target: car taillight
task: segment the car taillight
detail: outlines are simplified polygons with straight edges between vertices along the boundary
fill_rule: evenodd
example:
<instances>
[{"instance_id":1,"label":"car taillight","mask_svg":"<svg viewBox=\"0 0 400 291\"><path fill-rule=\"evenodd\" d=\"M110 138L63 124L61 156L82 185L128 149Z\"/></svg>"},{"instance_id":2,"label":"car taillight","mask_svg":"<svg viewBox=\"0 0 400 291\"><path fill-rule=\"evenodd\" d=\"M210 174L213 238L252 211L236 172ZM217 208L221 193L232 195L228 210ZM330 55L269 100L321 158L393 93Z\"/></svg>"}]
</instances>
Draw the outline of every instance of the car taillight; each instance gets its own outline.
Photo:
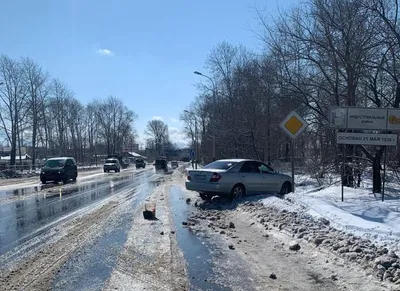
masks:
<instances>
[{"instance_id":1,"label":"car taillight","mask_svg":"<svg viewBox=\"0 0 400 291\"><path fill-rule=\"evenodd\" d=\"M212 178L211 176L210 182L218 182L221 178L222 176L218 173L213 173Z\"/></svg>"},{"instance_id":2,"label":"car taillight","mask_svg":"<svg viewBox=\"0 0 400 291\"><path fill-rule=\"evenodd\" d=\"M191 180L191 176L188 175L187 178L188 182L189 181Z\"/></svg>"}]
</instances>

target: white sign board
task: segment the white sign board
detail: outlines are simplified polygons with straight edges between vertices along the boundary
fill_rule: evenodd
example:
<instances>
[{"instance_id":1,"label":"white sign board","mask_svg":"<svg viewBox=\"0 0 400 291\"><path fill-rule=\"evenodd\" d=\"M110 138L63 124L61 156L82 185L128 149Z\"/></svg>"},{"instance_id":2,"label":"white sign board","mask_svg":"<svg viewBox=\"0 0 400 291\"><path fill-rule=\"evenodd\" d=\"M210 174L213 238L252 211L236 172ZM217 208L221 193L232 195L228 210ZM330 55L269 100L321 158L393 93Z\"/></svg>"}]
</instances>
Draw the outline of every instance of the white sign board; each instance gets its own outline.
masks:
<instances>
[{"instance_id":1,"label":"white sign board","mask_svg":"<svg viewBox=\"0 0 400 291\"><path fill-rule=\"evenodd\" d=\"M284 120L280 123L280 126L288 136L294 139L302 133L308 125L308 124L303 118L299 116L296 112L292 111L292 112L288 114Z\"/></svg>"},{"instance_id":2,"label":"white sign board","mask_svg":"<svg viewBox=\"0 0 400 291\"><path fill-rule=\"evenodd\" d=\"M341 128L345 129L347 126L347 108L336 107L332 107L330 110L329 120L330 122L330 126L332 127Z\"/></svg>"},{"instance_id":3,"label":"white sign board","mask_svg":"<svg viewBox=\"0 0 400 291\"><path fill-rule=\"evenodd\" d=\"M347 129L360 129L381 130L386 130L387 122L387 109L377 108L356 108L348 107L347 124Z\"/></svg>"},{"instance_id":4,"label":"white sign board","mask_svg":"<svg viewBox=\"0 0 400 291\"><path fill-rule=\"evenodd\" d=\"M388 146L396 146L398 138L396 134L379 134L357 133L351 133L337 132L337 144L344 144L363 145L367 145Z\"/></svg>"},{"instance_id":5,"label":"white sign board","mask_svg":"<svg viewBox=\"0 0 400 291\"><path fill-rule=\"evenodd\" d=\"M330 109L329 120L330 126L333 127L343 129L377 130L383 130L400 131L400 109L374 108L343 107L333 107Z\"/></svg>"}]
</instances>

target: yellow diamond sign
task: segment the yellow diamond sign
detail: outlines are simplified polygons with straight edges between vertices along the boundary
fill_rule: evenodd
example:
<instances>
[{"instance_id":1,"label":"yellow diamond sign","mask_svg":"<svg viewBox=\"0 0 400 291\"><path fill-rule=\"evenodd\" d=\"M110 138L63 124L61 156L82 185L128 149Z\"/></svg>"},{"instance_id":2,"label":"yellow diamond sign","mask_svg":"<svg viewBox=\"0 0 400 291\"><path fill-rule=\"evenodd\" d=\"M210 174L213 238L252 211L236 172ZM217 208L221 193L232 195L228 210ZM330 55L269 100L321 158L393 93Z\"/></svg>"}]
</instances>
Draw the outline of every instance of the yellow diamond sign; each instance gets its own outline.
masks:
<instances>
[{"instance_id":1,"label":"yellow diamond sign","mask_svg":"<svg viewBox=\"0 0 400 291\"><path fill-rule=\"evenodd\" d=\"M306 121L295 112L293 111L281 122L280 127L293 139L300 135L308 125Z\"/></svg>"}]
</instances>

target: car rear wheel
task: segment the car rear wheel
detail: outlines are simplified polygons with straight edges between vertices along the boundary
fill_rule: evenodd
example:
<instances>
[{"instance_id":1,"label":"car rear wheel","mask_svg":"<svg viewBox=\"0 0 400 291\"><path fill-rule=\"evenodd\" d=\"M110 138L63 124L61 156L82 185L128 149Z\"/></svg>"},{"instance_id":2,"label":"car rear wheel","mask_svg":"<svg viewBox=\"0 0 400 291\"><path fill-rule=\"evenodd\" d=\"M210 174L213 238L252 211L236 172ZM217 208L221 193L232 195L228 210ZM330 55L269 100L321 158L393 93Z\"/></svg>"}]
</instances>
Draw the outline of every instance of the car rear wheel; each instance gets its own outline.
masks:
<instances>
[{"instance_id":1,"label":"car rear wheel","mask_svg":"<svg viewBox=\"0 0 400 291\"><path fill-rule=\"evenodd\" d=\"M245 194L245 189L243 185L242 184L238 184L234 186L231 192L231 198L233 199L237 199L242 198Z\"/></svg>"},{"instance_id":2,"label":"car rear wheel","mask_svg":"<svg viewBox=\"0 0 400 291\"><path fill-rule=\"evenodd\" d=\"M205 201L209 201L211 200L213 195L212 194L204 193L199 193L201 199Z\"/></svg>"},{"instance_id":3,"label":"car rear wheel","mask_svg":"<svg viewBox=\"0 0 400 291\"><path fill-rule=\"evenodd\" d=\"M72 180L75 182L76 182L77 178L77 176L74 176Z\"/></svg>"},{"instance_id":4,"label":"car rear wheel","mask_svg":"<svg viewBox=\"0 0 400 291\"><path fill-rule=\"evenodd\" d=\"M283 195L287 194L291 192L291 184L289 182L285 182L282 186L281 189L280 194Z\"/></svg>"},{"instance_id":5,"label":"car rear wheel","mask_svg":"<svg viewBox=\"0 0 400 291\"><path fill-rule=\"evenodd\" d=\"M46 184L47 181L45 179L41 179L41 182L42 184Z\"/></svg>"},{"instance_id":6,"label":"car rear wheel","mask_svg":"<svg viewBox=\"0 0 400 291\"><path fill-rule=\"evenodd\" d=\"M63 184L67 184L68 180L68 177L67 176L62 179L63 183Z\"/></svg>"}]
</instances>

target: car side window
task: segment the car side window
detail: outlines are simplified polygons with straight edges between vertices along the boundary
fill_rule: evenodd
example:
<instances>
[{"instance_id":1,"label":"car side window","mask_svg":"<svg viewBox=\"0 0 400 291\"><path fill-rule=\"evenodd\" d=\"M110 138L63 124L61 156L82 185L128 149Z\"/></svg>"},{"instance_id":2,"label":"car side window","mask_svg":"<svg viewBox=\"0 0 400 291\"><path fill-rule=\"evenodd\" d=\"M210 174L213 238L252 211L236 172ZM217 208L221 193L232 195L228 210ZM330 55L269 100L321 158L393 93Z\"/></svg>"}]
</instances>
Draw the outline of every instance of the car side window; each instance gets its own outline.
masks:
<instances>
[{"instance_id":1,"label":"car side window","mask_svg":"<svg viewBox=\"0 0 400 291\"><path fill-rule=\"evenodd\" d=\"M240 172L245 173L260 173L260 171L257 163L253 161L245 161L240 170Z\"/></svg>"},{"instance_id":2,"label":"car side window","mask_svg":"<svg viewBox=\"0 0 400 291\"><path fill-rule=\"evenodd\" d=\"M274 172L273 169L266 165L266 164L259 162L258 165L259 169L261 173L272 173Z\"/></svg>"}]
</instances>

